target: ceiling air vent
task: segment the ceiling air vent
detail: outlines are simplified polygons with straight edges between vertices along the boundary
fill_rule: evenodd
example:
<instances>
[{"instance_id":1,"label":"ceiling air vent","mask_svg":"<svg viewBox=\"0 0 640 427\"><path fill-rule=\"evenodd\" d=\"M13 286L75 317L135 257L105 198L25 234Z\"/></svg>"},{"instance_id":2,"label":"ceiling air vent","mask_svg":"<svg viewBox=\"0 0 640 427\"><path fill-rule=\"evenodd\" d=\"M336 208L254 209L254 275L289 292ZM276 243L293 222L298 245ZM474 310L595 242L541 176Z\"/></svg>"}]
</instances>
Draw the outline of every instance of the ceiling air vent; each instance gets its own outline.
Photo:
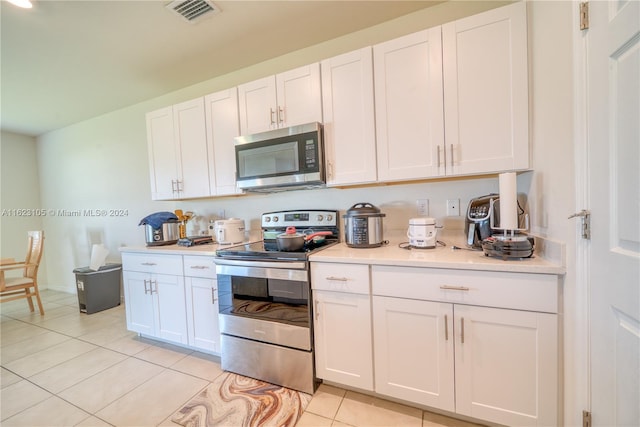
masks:
<instances>
[{"instance_id":1,"label":"ceiling air vent","mask_svg":"<svg viewBox=\"0 0 640 427\"><path fill-rule=\"evenodd\" d=\"M207 16L220 12L220 9L212 2L208 0L177 0L170 3L166 6L169 10L179 15L188 22L195 22Z\"/></svg>"}]
</instances>

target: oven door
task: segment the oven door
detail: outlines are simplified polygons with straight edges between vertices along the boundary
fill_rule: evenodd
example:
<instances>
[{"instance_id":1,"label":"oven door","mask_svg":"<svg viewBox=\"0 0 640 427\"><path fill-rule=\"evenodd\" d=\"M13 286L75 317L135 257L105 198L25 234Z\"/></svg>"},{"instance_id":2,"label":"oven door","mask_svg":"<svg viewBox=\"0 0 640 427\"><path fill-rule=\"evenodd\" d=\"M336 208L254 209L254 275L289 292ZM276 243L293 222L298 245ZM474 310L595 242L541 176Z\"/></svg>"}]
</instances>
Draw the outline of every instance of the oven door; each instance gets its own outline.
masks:
<instances>
[{"instance_id":1,"label":"oven door","mask_svg":"<svg viewBox=\"0 0 640 427\"><path fill-rule=\"evenodd\" d=\"M305 262L273 262L229 261L218 259L216 263L219 296L220 328L222 334L308 351L312 350L311 331L311 313L309 301L310 288L309 275ZM291 268L293 265L302 269Z\"/></svg>"}]
</instances>

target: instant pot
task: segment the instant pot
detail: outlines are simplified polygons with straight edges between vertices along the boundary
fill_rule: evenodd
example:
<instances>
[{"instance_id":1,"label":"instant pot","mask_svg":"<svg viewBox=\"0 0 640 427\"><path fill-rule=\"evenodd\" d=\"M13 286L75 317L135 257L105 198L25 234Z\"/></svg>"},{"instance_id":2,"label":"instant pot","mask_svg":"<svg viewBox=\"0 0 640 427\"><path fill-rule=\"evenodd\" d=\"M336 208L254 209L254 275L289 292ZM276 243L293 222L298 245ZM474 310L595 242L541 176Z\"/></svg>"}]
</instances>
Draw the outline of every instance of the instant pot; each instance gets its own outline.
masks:
<instances>
[{"instance_id":1,"label":"instant pot","mask_svg":"<svg viewBox=\"0 0 640 427\"><path fill-rule=\"evenodd\" d=\"M358 248L369 248L378 247L384 244L383 233L383 218L386 214L381 213L380 209L369 203L357 203L347 210L344 216L345 224L345 242L349 247Z\"/></svg>"}]
</instances>

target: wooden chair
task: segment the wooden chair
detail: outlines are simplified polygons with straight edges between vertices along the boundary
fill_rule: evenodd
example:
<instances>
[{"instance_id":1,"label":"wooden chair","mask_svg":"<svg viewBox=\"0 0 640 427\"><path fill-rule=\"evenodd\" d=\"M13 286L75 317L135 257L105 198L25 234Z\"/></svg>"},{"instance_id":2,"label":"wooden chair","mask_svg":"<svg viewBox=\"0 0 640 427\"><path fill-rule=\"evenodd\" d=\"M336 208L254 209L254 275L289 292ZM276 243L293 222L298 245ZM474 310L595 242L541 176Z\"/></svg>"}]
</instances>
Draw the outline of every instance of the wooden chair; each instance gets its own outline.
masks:
<instances>
[{"instance_id":1,"label":"wooden chair","mask_svg":"<svg viewBox=\"0 0 640 427\"><path fill-rule=\"evenodd\" d=\"M43 250L44 235L44 231L28 231L28 243L27 254L24 262L16 262L11 259L3 259L0 265L0 302L6 302L23 298L27 298L29 306L31 312L34 312L34 305L32 299L35 295L41 316L44 312L37 283L37 273ZM5 278L5 271L17 270L23 269L23 277L9 277Z\"/></svg>"}]
</instances>

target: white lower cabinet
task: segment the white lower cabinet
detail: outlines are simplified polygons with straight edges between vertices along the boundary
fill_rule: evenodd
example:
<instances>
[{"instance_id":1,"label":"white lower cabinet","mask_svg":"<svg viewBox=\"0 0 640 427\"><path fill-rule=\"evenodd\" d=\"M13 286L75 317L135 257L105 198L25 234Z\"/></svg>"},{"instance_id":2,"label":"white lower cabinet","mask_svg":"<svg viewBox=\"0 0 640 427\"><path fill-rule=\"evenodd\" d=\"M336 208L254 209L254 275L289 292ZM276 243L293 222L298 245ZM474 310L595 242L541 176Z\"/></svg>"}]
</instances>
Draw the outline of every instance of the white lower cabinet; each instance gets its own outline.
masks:
<instances>
[{"instance_id":1,"label":"white lower cabinet","mask_svg":"<svg viewBox=\"0 0 640 427\"><path fill-rule=\"evenodd\" d=\"M366 390L373 390L373 362L371 328L371 313L369 285L369 267L365 265L354 265L336 264L311 263L313 301L316 374L318 378Z\"/></svg>"},{"instance_id":2,"label":"white lower cabinet","mask_svg":"<svg viewBox=\"0 0 640 427\"><path fill-rule=\"evenodd\" d=\"M128 329L143 334L160 338L169 341L182 344L187 344L186 310L185 308L184 281L182 276L129 271L124 271L123 275Z\"/></svg>"},{"instance_id":3,"label":"white lower cabinet","mask_svg":"<svg viewBox=\"0 0 640 427\"><path fill-rule=\"evenodd\" d=\"M455 341L456 413L507 425L528 426L545 426L558 425L557 412L558 387L557 362L557 315L553 314L460 305L454 305L456 334Z\"/></svg>"},{"instance_id":4,"label":"white lower cabinet","mask_svg":"<svg viewBox=\"0 0 640 427\"><path fill-rule=\"evenodd\" d=\"M220 336L218 322L217 284L214 257L204 256L160 255L143 253L122 253L127 329L144 335L214 353L219 353Z\"/></svg>"},{"instance_id":5,"label":"white lower cabinet","mask_svg":"<svg viewBox=\"0 0 640 427\"><path fill-rule=\"evenodd\" d=\"M375 366L375 389L378 393L453 412L455 412L454 369L453 309L451 304L389 297L373 296L373 319Z\"/></svg>"},{"instance_id":6,"label":"white lower cabinet","mask_svg":"<svg viewBox=\"0 0 640 427\"><path fill-rule=\"evenodd\" d=\"M375 391L381 394L483 420L506 425L531 426L558 425L558 318L557 314L558 290L557 276L552 275L372 266L372 276Z\"/></svg>"},{"instance_id":7,"label":"white lower cabinet","mask_svg":"<svg viewBox=\"0 0 640 427\"><path fill-rule=\"evenodd\" d=\"M188 333L188 344L192 347L216 353L220 353L220 336L218 316L218 295L215 265L213 257L199 256L184 256L184 265L187 323Z\"/></svg>"}]
</instances>

